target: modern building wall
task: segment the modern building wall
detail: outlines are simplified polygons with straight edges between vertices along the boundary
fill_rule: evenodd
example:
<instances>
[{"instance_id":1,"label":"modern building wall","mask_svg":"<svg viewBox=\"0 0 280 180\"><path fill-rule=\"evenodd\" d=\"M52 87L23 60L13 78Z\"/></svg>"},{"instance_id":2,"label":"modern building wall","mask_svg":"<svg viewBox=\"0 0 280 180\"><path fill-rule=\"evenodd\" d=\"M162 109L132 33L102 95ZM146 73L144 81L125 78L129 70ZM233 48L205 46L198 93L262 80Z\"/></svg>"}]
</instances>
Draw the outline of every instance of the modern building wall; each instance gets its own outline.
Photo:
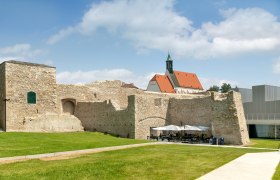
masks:
<instances>
[{"instance_id":1,"label":"modern building wall","mask_svg":"<svg viewBox=\"0 0 280 180\"><path fill-rule=\"evenodd\" d=\"M250 94L250 92L247 88L245 92L243 88L236 89L241 93L245 115L247 121L249 132L251 137L261 137L280 138L280 127L279 129L280 121L280 87L267 85L260 85L256 86L253 86ZM253 99L250 101L248 100Z\"/></svg>"},{"instance_id":2,"label":"modern building wall","mask_svg":"<svg viewBox=\"0 0 280 180\"><path fill-rule=\"evenodd\" d=\"M244 103L248 102L252 102L252 89L244 88L236 88L232 89L234 90L241 93L242 97L242 102Z\"/></svg>"}]
</instances>

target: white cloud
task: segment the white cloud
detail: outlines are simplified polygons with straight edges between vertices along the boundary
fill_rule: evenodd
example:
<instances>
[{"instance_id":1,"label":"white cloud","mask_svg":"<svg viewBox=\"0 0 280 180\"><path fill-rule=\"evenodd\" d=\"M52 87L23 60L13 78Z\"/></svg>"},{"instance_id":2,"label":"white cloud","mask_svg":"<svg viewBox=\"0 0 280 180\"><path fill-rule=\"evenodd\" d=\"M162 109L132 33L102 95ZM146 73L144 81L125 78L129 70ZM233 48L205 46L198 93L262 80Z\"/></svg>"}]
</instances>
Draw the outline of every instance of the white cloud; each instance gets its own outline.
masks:
<instances>
[{"instance_id":1,"label":"white cloud","mask_svg":"<svg viewBox=\"0 0 280 180\"><path fill-rule=\"evenodd\" d=\"M127 83L133 83L137 86L145 90L149 81L155 73L150 73L144 76L139 76L128 70L124 69L104 69L106 70L85 71L78 71L72 72L66 71L58 73L57 74L57 80L59 83L72 84L83 84L97 81L98 80L120 80Z\"/></svg>"},{"instance_id":2,"label":"white cloud","mask_svg":"<svg viewBox=\"0 0 280 180\"><path fill-rule=\"evenodd\" d=\"M49 38L48 43L52 44L57 42L75 32L85 35L90 35L100 28L105 29L110 33L114 33L119 36L132 42L139 51L145 51L151 49L158 49L165 52L170 51L172 54L185 57L193 57L201 59L206 59L214 57L225 57L229 55L236 55L251 52L263 52L276 51L280 46L280 24L276 16L260 8L232 9L222 10L221 13L223 20L217 23L209 22L203 23L200 28L194 28L191 21L174 10L175 0L155 0L151 1L135 0L127 0L119 1L115 0L102 2L98 4L93 4L91 8L85 13L80 23L61 30L59 33Z\"/></svg>"},{"instance_id":3,"label":"white cloud","mask_svg":"<svg viewBox=\"0 0 280 180\"><path fill-rule=\"evenodd\" d=\"M238 85L238 82L236 81L222 79L212 78L200 78L200 80L204 89L206 90L210 88L211 86L216 85L220 87L222 87L220 86L224 83L229 83L232 87L233 88Z\"/></svg>"},{"instance_id":4,"label":"white cloud","mask_svg":"<svg viewBox=\"0 0 280 180\"><path fill-rule=\"evenodd\" d=\"M274 74L280 74L280 57L278 57L278 60L277 58L273 64L272 69Z\"/></svg>"},{"instance_id":5,"label":"white cloud","mask_svg":"<svg viewBox=\"0 0 280 180\"><path fill-rule=\"evenodd\" d=\"M0 48L0 54L1 60L25 60L36 56L43 53L43 50L37 49L33 49L30 44L16 44L12 46L8 46L6 47Z\"/></svg>"},{"instance_id":6,"label":"white cloud","mask_svg":"<svg viewBox=\"0 0 280 180\"><path fill-rule=\"evenodd\" d=\"M60 30L58 33L50 37L47 41L48 44L54 44L59 41L66 37L75 32L75 28L73 27L68 27L68 28Z\"/></svg>"}]
</instances>

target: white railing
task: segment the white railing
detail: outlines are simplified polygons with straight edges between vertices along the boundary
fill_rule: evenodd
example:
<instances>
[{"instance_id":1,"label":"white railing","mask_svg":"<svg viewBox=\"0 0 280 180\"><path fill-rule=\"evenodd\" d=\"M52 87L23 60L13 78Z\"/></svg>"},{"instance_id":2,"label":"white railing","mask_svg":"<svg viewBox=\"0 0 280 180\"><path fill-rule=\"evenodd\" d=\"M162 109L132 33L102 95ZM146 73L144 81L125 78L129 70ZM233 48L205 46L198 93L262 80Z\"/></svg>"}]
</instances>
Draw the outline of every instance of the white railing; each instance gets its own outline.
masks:
<instances>
[{"instance_id":1,"label":"white railing","mask_svg":"<svg viewBox=\"0 0 280 180\"><path fill-rule=\"evenodd\" d=\"M280 113L247 113L249 114L245 114L246 120L280 120Z\"/></svg>"}]
</instances>

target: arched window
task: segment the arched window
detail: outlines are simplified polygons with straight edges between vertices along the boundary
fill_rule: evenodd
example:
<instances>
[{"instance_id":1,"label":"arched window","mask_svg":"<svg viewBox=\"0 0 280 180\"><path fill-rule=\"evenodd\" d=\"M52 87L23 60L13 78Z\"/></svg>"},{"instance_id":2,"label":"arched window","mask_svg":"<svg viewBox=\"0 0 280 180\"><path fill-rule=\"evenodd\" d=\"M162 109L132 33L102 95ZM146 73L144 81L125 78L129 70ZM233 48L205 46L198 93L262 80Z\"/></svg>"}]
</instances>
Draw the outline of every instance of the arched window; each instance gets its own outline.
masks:
<instances>
[{"instance_id":1,"label":"arched window","mask_svg":"<svg viewBox=\"0 0 280 180\"><path fill-rule=\"evenodd\" d=\"M36 93L31 91L27 93L27 100L28 104L36 104Z\"/></svg>"}]
</instances>

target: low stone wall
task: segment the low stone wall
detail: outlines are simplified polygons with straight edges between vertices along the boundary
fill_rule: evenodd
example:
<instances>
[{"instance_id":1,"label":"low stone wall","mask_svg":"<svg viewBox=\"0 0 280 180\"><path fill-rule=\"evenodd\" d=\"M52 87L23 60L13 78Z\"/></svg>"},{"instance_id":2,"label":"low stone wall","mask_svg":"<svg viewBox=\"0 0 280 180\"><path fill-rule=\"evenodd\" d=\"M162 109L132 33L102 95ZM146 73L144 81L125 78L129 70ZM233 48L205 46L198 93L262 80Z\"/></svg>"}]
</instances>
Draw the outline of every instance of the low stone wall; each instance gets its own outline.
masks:
<instances>
[{"instance_id":1,"label":"low stone wall","mask_svg":"<svg viewBox=\"0 0 280 180\"><path fill-rule=\"evenodd\" d=\"M84 129L82 125L80 120L76 117L72 115L63 115L53 114L50 114L46 115L40 115L36 117L26 117L24 120L23 125L23 129L20 131L31 132L71 132L84 131Z\"/></svg>"},{"instance_id":2,"label":"low stone wall","mask_svg":"<svg viewBox=\"0 0 280 180\"><path fill-rule=\"evenodd\" d=\"M85 130L103 132L111 134L118 136L131 138L135 138L135 127L134 102L134 98L130 97L128 100L129 107L123 110L119 110L115 108L111 101L97 102L78 102L75 114L81 121L83 126L84 126Z\"/></svg>"}]
</instances>

